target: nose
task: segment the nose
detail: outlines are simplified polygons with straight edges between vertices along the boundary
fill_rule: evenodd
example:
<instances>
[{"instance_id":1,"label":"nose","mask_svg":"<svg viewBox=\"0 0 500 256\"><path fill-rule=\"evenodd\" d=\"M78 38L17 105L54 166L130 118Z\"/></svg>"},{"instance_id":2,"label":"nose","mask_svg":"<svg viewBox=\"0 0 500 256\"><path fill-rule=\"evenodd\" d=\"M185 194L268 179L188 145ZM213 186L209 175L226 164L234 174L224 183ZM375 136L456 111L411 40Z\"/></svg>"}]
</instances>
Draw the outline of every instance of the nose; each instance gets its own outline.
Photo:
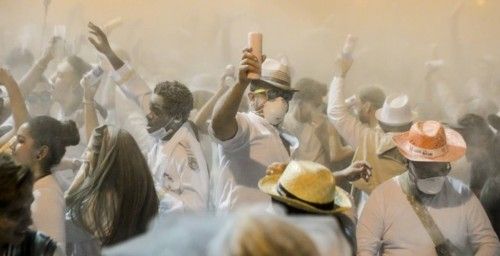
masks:
<instances>
[{"instance_id":1,"label":"nose","mask_svg":"<svg viewBox=\"0 0 500 256\"><path fill-rule=\"evenodd\" d=\"M15 150L16 144L17 146L17 141L14 141L9 147L12 153L13 154Z\"/></svg>"}]
</instances>

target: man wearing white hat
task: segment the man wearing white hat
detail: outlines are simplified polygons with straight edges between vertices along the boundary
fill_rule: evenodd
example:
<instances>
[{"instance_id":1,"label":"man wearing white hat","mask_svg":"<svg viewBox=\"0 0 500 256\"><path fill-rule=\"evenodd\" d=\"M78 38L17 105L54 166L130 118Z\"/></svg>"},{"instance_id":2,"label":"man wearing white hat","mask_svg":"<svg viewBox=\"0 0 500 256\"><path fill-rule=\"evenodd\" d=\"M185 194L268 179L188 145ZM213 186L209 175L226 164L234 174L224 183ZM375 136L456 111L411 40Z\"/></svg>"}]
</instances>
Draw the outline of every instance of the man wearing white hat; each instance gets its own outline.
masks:
<instances>
[{"instance_id":1,"label":"man wearing white hat","mask_svg":"<svg viewBox=\"0 0 500 256\"><path fill-rule=\"evenodd\" d=\"M238 82L219 101L214 110L209 132L219 145L220 167L220 174L215 178L214 195L217 212L225 212L239 207L261 202L270 203L270 197L259 191L257 185L260 178L265 175L266 167L274 162L289 162L291 153L297 146L298 142L296 138L282 131L280 125L288 110L288 103L291 99L295 90L291 89L288 67L286 63L268 58L261 65L256 56L251 53L250 49L244 49L240 65ZM250 89L248 96L251 111L247 113L237 112L243 95L250 83ZM250 73L261 73L260 79L250 80L248 75Z\"/></svg>"},{"instance_id":2,"label":"man wearing white hat","mask_svg":"<svg viewBox=\"0 0 500 256\"><path fill-rule=\"evenodd\" d=\"M367 193L371 193L374 188L383 182L401 173L405 170L405 166L402 156L397 152L396 147L392 140L392 133L407 131L411 125L415 116L411 109L406 95L394 95L386 97L385 101L382 107L375 112L375 116L378 121L379 127L371 127L357 119L349 113L348 108L344 100L344 79L352 63L352 58L341 55L337 61L338 74L335 76L330 87L328 105L328 116L330 120L335 126L340 135L356 150L352 161L361 160L369 162L372 167L372 178L368 181L360 180L353 183L355 187Z\"/></svg>"},{"instance_id":3,"label":"man wearing white hat","mask_svg":"<svg viewBox=\"0 0 500 256\"><path fill-rule=\"evenodd\" d=\"M467 186L455 179L447 176L451 169L450 162L456 161L465 154L466 144L459 133L451 129L443 127L441 123L434 121L416 122L408 132L395 135L393 139L399 151L408 161L406 172L385 182L373 191L358 222L357 233L358 255L500 255L500 244L487 216L479 201Z\"/></svg>"}]
</instances>

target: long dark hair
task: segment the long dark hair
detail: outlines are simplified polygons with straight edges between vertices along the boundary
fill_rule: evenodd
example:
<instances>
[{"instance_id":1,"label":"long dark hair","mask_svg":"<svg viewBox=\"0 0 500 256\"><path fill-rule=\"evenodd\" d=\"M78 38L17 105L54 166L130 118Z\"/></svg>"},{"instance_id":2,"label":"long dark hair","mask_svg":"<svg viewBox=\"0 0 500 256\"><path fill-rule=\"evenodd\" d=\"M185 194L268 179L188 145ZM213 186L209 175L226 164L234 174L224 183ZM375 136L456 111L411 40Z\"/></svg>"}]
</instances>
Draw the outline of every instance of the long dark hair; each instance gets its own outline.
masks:
<instances>
[{"instance_id":1,"label":"long dark hair","mask_svg":"<svg viewBox=\"0 0 500 256\"><path fill-rule=\"evenodd\" d=\"M121 242L146 231L148 223L157 214L159 202L154 186L154 182L146 161L133 137L127 131L107 126L102 126L95 129L93 135L90 161L85 170L87 175L80 188L66 196L66 202L71 218L76 224L97 237L105 247Z\"/></svg>"}]
</instances>

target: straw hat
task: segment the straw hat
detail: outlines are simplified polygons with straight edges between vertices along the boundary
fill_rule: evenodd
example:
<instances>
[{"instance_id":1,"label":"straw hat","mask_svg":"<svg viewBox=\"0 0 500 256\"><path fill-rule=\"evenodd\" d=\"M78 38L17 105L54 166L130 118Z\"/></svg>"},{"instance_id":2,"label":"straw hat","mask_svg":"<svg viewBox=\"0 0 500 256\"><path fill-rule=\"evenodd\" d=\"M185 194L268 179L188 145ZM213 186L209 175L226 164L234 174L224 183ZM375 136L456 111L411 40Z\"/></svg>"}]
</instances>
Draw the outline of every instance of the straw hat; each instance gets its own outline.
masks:
<instances>
[{"instance_id":1,"label":"straw hat","mask_svg":"<svg viewBox=\"0 0 500 256\"><path fill-rule=\"evenodd\" d=\"M387 96L383 105L382 108L378 109L375 114L376 118L381 122L388 125L396 126L408 124L413 121L416 117L416 113L412 111L409 102L408 96L404 94L399 95L393 95Z\"/></svg>"},{"instance_id":2,"label":"straw hat","mask_svg":"<svg viewBox=\"0 0 500 256\"><path fill-rule=\"evenodd\" d=\"M394 136L393 139L399 150L403 156L412 161L427 162L452 162L464 156L466 148L466 143L460 134L456 131L452 129L446 128L440 123L436 121L424 121L414 123L409 131Z\"/></svg>"},{"instance_id":3,"label":"straw hat","mask_svg":"<svg viewBox=\"0 0 500 256\"><path fill-rule=\"evenodd\" d=\"M285 60L279 61L270 58L266 58L266 60L262 63L260 80L280 89L288 91L299 91L291 88L291 79L289 69L287 64Z\"/></svg>"},{"instance_id":4,"label":"straw hat","mask_svg":"<svg viewBox=\"0 0 500 256\"><path fill-rule=\"evenodd\" d=\"M276 200L284 203L292 207L314 213L327 214L331 214L344 211L352 207L348 193L335 185L335 179L331 171L327 168L320 164L308 161L291 161L286 168L281 174L273 174L267 175L260 180L258 184L260 190L268 194Z\"/></svg>"}]
</instances>

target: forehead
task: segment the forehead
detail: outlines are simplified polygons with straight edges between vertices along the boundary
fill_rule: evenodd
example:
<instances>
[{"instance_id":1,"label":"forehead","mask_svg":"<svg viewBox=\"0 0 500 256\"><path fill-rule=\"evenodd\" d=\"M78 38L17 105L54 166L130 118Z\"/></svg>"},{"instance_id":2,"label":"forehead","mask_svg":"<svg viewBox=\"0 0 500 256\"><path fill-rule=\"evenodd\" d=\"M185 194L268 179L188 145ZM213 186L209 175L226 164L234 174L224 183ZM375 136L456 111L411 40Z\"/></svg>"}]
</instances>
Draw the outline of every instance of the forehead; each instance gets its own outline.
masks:
<instances>
[{"instance_id":1,"label":"forehead","mask_svg":"<svg viewBox=\"0 0 500 256\"><path fill-rule=\"evenodd\" d=\"M72 67L67 61L64 61L60 63L57 67L57 71L60 73L67 74L67 73L71 73L73 72L73 68Z\"/></svg>"},{"instance_id":2,"label":"forehead","mask_svg":"<svg viewBox=\"0 0 500 256\"><path fill-rule=\"evenodd\" d=\"M20 135L26 136L29 135L30 131L29 128L29 124L27 123L23 123L19 128L17 134Z\"/></svg>"},{"instance_id":3,"label":"forehead","mask_svg":"<svg viewBox=\"0 0 500 256\"><path fill-rule=\"evenodd\" d=\"M165 104L164 103L163 97L155 93L153 93L151 98L150 101L151 106L159 108L163 108Z\"/></svg>"}]
</instances>

